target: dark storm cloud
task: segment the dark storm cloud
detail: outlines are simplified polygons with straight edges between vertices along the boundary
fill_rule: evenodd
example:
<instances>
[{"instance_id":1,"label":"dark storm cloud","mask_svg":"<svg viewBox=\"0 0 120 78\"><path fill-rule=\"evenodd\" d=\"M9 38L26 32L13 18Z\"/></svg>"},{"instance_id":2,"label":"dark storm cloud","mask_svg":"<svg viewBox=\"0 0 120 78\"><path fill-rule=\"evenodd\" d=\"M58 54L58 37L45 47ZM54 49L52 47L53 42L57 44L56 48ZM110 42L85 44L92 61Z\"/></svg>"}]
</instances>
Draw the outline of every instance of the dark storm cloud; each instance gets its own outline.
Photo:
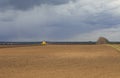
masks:
<instances>
[{"instance_id":1,"label":"dark storm cloud","mask_svg":"<svg viewBox=\"0 0 120 78\"><path fill-rule=\"evenodd\" d=\"M10 9L24 10L25 10L29 9L35 6L40 6L38 5L45 4L56 5L68 3L70 0L0 0L0 8L1 10Z\"/></svg>"},{"instance_id":2,"label":"dark storm cloud","mask_svg":"<svg viewBox=\"0 0 120 78\"><path fill-rule=\"evenodd\" d=\"M96 40L97 37L105 34L105 36L114 38L115 40L120 39L119 30L120 32L120 22L119 24L120 18L120 8L116 9L112 9L110 8L115 8L113 7L120 4L120 2L119 1L109 0L103 0L105 1L97 0L77 0L77 2L74 2L70 0L0 0L0 10L1 8L0 15L0 41L7 41L11 40L16 41L32 41L51 40L55 41L74 40L92 40ZM2 10L6 10L7 11L2 11ZM110 3L107 1L111 1ZM115 31L114 33L113 35L113 31ZM118 28L115 27L117 26ZM112 35L111 33L112 31Z\"/></svg>"}]
</instances>

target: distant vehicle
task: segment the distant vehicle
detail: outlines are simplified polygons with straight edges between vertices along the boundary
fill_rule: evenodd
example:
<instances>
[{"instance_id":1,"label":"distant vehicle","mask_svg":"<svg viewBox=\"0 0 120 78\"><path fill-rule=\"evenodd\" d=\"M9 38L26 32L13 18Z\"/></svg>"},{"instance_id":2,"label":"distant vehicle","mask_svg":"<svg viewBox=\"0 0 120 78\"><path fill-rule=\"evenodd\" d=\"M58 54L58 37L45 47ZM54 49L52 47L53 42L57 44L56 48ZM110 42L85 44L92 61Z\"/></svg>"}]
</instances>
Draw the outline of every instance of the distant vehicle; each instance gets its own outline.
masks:
<instances>
[{"instance_id":1,"label":"distant vehicle","mask_svg":"<svg viewBox=\"0 0 120 78\"><path fill-rule=\"evenodd\" d=\"M45 46L43 45L47 45L47 42L46 41L42 41L41 44L41 45Z\"/></svg>"}]
</instances>

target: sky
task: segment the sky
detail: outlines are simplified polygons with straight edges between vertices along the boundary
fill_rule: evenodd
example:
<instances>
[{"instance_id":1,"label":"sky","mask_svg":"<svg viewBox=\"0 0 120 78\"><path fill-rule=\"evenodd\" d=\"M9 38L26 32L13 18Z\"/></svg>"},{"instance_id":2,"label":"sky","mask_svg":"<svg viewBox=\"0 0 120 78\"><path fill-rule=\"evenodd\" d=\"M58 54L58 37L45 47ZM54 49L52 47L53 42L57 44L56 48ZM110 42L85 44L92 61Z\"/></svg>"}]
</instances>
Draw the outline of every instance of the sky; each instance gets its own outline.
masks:
<instances>
[{"instance_id":1,"label":"sky","mask_svg":"<svg viewBox=\"0 0 120 78\"><path fill-rule=\"evenodd\" d=\"M0 41L39 41L43 40L50 41L95 41L100 37L105 37L111 41L120 41L120 0L0 0Z\"/></svg>"}]
</instances>

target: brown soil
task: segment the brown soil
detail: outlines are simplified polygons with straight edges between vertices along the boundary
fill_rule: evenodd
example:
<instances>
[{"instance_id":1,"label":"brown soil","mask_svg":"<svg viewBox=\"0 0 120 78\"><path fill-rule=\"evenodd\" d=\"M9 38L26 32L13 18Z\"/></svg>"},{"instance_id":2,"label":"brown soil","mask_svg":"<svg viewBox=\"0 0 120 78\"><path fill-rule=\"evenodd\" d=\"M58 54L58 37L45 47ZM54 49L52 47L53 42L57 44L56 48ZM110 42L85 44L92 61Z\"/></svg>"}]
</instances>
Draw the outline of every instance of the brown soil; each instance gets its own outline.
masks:
<instances>
[{"instance_id":1,"label":"brown soil","mask_svg":"<svg viewBox=\"0 0 120 78\"><path fill-rule=\"evenodd\" d=\"M46 46L34 46L24 47L6 48L1 48L0 51L0 78L120 78L120 53L114 49L108 46L102 45L50 45Z\"/></svg>"}]
</instances>

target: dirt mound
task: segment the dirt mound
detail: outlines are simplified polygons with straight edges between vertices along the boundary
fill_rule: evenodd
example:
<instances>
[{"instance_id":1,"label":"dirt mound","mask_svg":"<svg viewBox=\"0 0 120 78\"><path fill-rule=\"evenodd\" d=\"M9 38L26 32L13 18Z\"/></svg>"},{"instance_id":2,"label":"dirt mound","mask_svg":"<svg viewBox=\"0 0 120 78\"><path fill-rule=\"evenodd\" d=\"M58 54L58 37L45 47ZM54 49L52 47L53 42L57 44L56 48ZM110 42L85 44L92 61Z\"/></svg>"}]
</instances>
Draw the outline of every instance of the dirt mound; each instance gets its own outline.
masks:
<instances>
[{"instance_id":1,"label":"dirt mound","mask_svg":"<svg viewBox=\"0 0 120 78\"><path fill-rule=\"evenodd\" d=\"M109 43L109 40L103 37L99 37L99 38L96 43L97 44L105 44Z\"/></svg>"}]
</instances>

